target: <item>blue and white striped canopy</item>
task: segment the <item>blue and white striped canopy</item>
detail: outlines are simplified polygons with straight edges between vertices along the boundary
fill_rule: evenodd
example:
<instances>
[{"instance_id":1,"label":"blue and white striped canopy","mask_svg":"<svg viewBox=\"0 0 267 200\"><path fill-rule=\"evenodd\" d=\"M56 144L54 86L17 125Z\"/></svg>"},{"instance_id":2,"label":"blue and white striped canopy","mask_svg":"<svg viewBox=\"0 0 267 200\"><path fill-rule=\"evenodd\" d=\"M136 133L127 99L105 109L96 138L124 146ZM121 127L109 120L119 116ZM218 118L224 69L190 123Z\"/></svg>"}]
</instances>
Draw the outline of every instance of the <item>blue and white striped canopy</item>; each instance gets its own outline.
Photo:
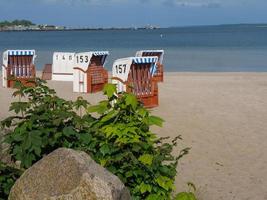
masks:
<instances>
[{"instance_id":1,"label":"blue and white striped canopy","mask_svg":"<svg viewBox=\"0 0 267 200\"><path fill-rule=\"evenodd\" d=\"M156 62L158 61L158 57L154 56L152 57L133 57L133 62L137 64L149 64L150 62L151 66L150 73L153 75L156 71Z\"/></svg>"},{"instance_id":2,"label":"blue and white striped canopy","mask_svg":"<svg viewBox=\"0 0 267 200\"><path fill-rule=\"evenodd\" d=\"M155 57L133 57L133 62L137 64L153 63L157 62L157 59L159 58Z\"/></svg>"},{"instance_id":3,"label":"blue and white striped canopy","mask_svg":"<svg viewBox=\"0 0 267 200\"><path fill-rule=\"evenodd\" d=\"M8 50L8 55L11 56L28 55L32 56L35 55L35 50Z\"/></svg>"},{"instance_id":4,"label":"blue and white striped canopy","mask_svg":"<svg viewBox=\"0 0 267 200\"><path fill-rule=\"evenodd\" d=\"M147 53L164 53L164 50L142 50L142 52Z\"/></svg>"},{"instance_id":5,"label":"blue and white striped canopy","mask_svg":"<svg viewBox=\"0 0 267 200\"><path fill-rule=\"evenodd\" d=\"M104 65L107 57L109 54L109 52L107 51L96 51L92 52L92 55L97 56L101 56L101 61L102 65Z\"/></svg>"},{"instance_id":6,"label":"blue and white striped canopy","mask_svg":"<svg viewBox=\"0 0 267 200\"><path fill-rule=\"evenodd\" d=\"M96 51L94 52L91 53L95 56L98 56L109 55L109 52L107 51Z\"/></svg>"}]
</instances>

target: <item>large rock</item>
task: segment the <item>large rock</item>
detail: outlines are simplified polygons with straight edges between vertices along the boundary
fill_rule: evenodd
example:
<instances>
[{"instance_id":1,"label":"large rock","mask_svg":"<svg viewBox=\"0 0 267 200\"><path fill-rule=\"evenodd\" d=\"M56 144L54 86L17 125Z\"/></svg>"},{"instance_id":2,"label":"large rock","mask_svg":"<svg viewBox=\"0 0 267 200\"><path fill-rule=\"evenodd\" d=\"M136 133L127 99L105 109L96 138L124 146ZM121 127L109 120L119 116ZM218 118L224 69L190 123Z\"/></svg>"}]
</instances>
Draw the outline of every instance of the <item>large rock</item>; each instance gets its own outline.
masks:
<instances>
[{"instance_id":1,"label":"large rock","mask_svg":"<svg viewBox=\"0 0 267 200\"><path fill-rule=\"evenodd\" d=\"M131 199L128 190L118 178L96 163L86 153L64 148L61 148L56 150L35 164L24 173L16 182L12 188L9 196L9 200L101 200L126 200Z\"/></svg>"}]
</instances>

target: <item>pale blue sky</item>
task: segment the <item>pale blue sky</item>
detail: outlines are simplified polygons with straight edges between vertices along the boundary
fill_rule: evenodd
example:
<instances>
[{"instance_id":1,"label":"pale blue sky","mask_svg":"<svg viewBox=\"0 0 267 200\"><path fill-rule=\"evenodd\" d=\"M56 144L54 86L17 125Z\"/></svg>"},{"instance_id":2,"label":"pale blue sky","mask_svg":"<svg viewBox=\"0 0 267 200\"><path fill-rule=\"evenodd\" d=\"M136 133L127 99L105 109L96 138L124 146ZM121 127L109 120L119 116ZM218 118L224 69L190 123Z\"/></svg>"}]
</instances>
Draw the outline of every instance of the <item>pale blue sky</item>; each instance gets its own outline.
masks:
<instances>
[{"instance_id":1,"label":"pale blue sky","mask_svg":"<svg viewBox=\"0 0 267 200\"><path fill-rule=\"evenodd\" d=\"M90 27L115 27L142 26L148 24L158 25L162 27L196 25L239 23L267 23L267 0L0 0L0 21L4 20L23 19L28 19L38 24L49 24L62 25L76 27L81 27L85 26Z\"/></svg>"}]
</instances>

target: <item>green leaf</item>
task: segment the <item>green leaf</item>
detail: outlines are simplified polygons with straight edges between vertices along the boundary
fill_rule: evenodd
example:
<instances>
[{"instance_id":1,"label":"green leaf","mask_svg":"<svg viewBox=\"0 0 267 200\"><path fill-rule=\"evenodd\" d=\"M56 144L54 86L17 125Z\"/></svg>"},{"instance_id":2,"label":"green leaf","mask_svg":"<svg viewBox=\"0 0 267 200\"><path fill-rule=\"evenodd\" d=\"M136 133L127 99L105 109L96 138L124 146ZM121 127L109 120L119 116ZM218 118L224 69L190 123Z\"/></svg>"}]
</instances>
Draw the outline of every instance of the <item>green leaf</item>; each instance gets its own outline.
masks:
<instances>
[{"instance_id":1,"label":"green leaf","mask_svg":"<svg viewBox=\"0 0 267 200\"><path fill-rule=\"evenodd\" d=\"M161 195L155 194L151 194L147 196L146 200L163 200Z\"/></svg>"},{"instance_id":2,"label":"green leaf","mask_svg":"<svg viewBox=\"0 0 267 200\"><path fill-rule=\"evenodd\" d=\"M17 160L21 161L22 159L22 147L20 146L15 146L12 152L13 156L15 156Z\"/></svg>"},{"instance_id":3,"label":"green leaf","mask_svg":"<svg viewBox=\"0 0 267 200\"><path fill-rule=\"evenodd\" d=\"M145 165L151 166L150 165L152 164L153 160L153 155L148 154L144 154L138 158L139 162L140 160L142 164L143 163Z\"/></svg>"},{"instance_id":4,"label":"green leaf","mask_svg":"<svg viewBox=\"0 0 267 200\"><path fill-rule=\"evenodd\" d=\"M12 79L15 80L14 87L14 88L18 89L22 89L23 88L23 84L21 83L22 82L16 79Z\"/></svg>"},{"instance_id":5,"label":"green leaf","mask_svg":"<svg viewBox=\"0 0 267 200\"><path fill-rule=\"evenodd\" d=\"M15 140L14 141L18 142L23 140L24 138L22 134L18 133L14 133L11 137Z\"/></svg>"},{"instance_id":6,"label":"green leaf","mask_svg":"<svg viewBox=\"0 0 267 200\"><path fill-rule=\"evenodd\" d=\"M117 116L119 112L120 111L113 110L111 111L101 119L101 122L105 122Z\"/></svg>"},{"instance_id":7,"label":"green leaf","mask_svg":"<svg viewBox=\"0 0 267 200\"><path fill-rule=\"evenodd\" d=\"M12 116L7 118L2 121L1 122L1 126L3 127L7 127L7 128L11 127L13 120L14 122L16 118L17 119L21 118L16 116Z\"/></svg>"},{"instance_id":8,"label":"green leaf","mask_svg":"<svg viewBox=\"0 0 267 200\"><path fill-rule=\"evenodd\" d=\"M104 94L106 94L109 99L114 96L115 93L116 95L116 85L112 84L106 84L104 87L103 92L104 90Z\"/></svg>"},{"instance_id":9,"label":"green leaf","mask_svg":"<svg viewBox=\"0 0 267 200\"><path fill-rule=\"evenodd\" d=\"M82 98L84 97L79 96L75 102L74 103L75 108L78 109L82 107L84 108L88 108L87 107L89 104L90 103Z\"/></svg>"},{"instance_id":10,"label":"green leaf","mask_svg":"<svg viewBox=\"0 0 267 200\"><path fill-rule=\"evenodd\" d=\"M177 194L174 199L175 200L197 200L194 194L190 192L189 193L185 192L180 192L182 193Z\"/></svg>"},{"instance_id":11,"label":"green leaf","mask_svg":"<svg viewBox=\"0 0 267 200\"><path fill-rule=\"evenodd\" d=\"M126 99L125 97L126 104L127 106L131 105L133 109L136 109L138 102L136 96L132 94L126 94Z\"/></svg>"},{"instance_id":12,"label":"green leaf","mask_svg":"<svg viewBox=\"0 0 267 200\"><path fill-rule=\"evenodd\" d=\"M168 191L169 190L173 189L174 185L173 186L173 181L169 178L165 176L159 176L158 179L157 177L155 181L158 183L159 187L160 186L166 190Z\"/></svg>"},{"instance_id":13,"label":"green leaf","mask_svg":"<svg viewBox=\"0 0 267 200\"><path fill-rule=\"evenodd\" d=\"M76 131L72 128L74 127L64 127L63 132L64 135L68 137L75 135L76 135Z\"/></svg>"},{"instance_id":14,"label":"green leaf","mask_svg":"<svg viewBox=\"0 0 267 200\"><path fill-rule=\"evenodd\" d=\"M127 179L128 178L133 176L133 172L131 171L127 171L125 175L126 175Z\"/></svg>"},{"instance_id":15,"label":"green leaf","mask_svg":"<svg viewBox=\"0 0 267 200\"><path fill-rule=\"evenodd\" d=\"M150 185L146 184L143 182L142 182L140 186L140 190L141 194L143 194L147 192L151 192L152 188Z\"/></svg>"},{"instance_id":16,"label":"green leaf","mask_svg":"<svg viewBox=\"0 0 267 200\"><path fill-rule=\"evenodd\" d=\"M100 151L105 157L106 154L110 154L110 149L108 144L103 144L105 145L101 146Z\"/></svg>"},{"instance_id":17,"label":"green leaf","mask_svg":"<svg viewBox=\"0 0 267 200\"><path fill-rule=\"evenodd\" d=\"M91 106L87 108L87 111L90 113L98 112L100 110L100 106L98 105L94 105L96 106Z\"/></svg>"},{"instance_id":18,"label":"green leaf","mask_svg":"<svg viewBox=\"0 0 267 200\"><path fill-rule=\"evenodd\" d=\"M108 101L101 101L98 105L94 106L91 106L87 108L87 110L89 113L93 113L97 112L98 114L102 114L106 112L108 109L108 105L109 105Z\"/></svg>"},{"instance_id":19,"label":"green leaf","mask_svg":"<svg viewBox=\"0 0 267 200\"><path fill-rule=\"evenodd\" d=\"M30 134L29 134L24 138L24 142L23 140L22 145L23 151L26 151L30 149L32 144L32 137L31 139Z\"/></svg>"},{"instance_id":20,"label":"green leaf","mask_svg":"<svg viewBox=\"0 0 267 200\"><path fill-rule=\"evenodd\" d=\"M33 144L32 149L37 156L40 156L41 154L41 146Z\"/></svg>"},{"instance_id":21,"label":"green leaf","mask_svg":"<svg viewBox=\"0 0 267 200\"><path fill-rule=\"evenodd\" d=\"M36 157L32 154L27 153L29 154L24 154L21 164L22 164L22 167L24 167L28 168L32 165L33 161L35 158Z\"/></svg>"},{"instance_id":22,"label":"green leaf","mask_svg":"<svg viewBox=\"0 0 267 200\"><path fill-rule=\"evenodd\" d=\"M170 177L174 177L176 175L176 171L175 168L173 168L169 166L161 166L163 167L159 167L159 171L164 175Z\"/></svg>"},{"instance_id":23,"label":"green leaf","mask_svg":"<svg viewBox=\"0 0 267 200\"><path fill-rule=\"evenodd\" d=\"M89 134L81 134L80 137L81 142L87 145L90 144L91 140L92 140L92 136Z\"/></svg>"},{"instance_id":24,"label":"green leaf","mask_svg":"<svg viewBox=\"0 0 267 200\"><path fill-rule=\"evenodd\" d=\"M108 126L106 127L105 127L102 129L104 133L105 133L107 138L114 137L112 136L116 135L116 132L118 132L118 128L116 126L112 127L114 126Z\"/></svg>"},{"instance_id":25,"label":"green leaf","mask_svg":"<svg viewBox=\"0 0 267 200\"><path fill-rule=\"evenodd\" d=\"M104 167L106 165L107 161L107 159L100 159L100 165Z\"/></svg>"},{"instance_id":26,"label":"green leaf","mask_svg":"<svg viewBox=\"0 0 267 200\"><path fill-rule=\"evenodd\" d=\"M33 144L37 146L41 146L42 142L42 140L41 136L42 132L38 130L32 130L34 131L30 131L30 136Z\"/></svg>"},{"instance_id":27,"label":"green leaf","mask_svg":"<svg viewBox=\"0 0 267 200\"><path fill-rule=\"evenodd\" d=\"M155 116L150 116L149 119L149 124L152 125L156 125L162 127L164 120L159 117Z\"/></svg>"},{"instance_id":28,"label":"green leaf","mask_svg":"<svg viewBox=\"0 0 267 200\"><path fill-rule=\"evenodd\" d=\"M22 112L26 111L29 105L29 103L27 102L12 102L10 107L9 110L9 111L13 111L17 114L20 112Z\"/></svg>"}]
</instances>

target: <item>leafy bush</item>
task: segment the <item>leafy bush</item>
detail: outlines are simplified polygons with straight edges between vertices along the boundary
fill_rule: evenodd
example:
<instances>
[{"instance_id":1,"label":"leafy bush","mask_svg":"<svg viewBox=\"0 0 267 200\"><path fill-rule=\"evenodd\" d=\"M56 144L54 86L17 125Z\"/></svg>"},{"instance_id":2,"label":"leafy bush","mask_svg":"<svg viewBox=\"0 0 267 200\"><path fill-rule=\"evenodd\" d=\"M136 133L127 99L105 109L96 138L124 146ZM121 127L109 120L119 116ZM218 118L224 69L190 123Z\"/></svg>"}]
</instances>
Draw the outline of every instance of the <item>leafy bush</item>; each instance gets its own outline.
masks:
<instances>
[{"instance_id":1,"label":"leafy bush","mask_svg":"<svg viewBox=\"0 0 267 200\"><path fill-rule=\"evenodd\" d=\"M115 86L108 83L104 89L107 99L94 106L88 107L89 103L81 98L79 98L74 102L65 100L56 96L55 91L47 87L42 80L37 79L34 87L25 88L21 83L16 83L17 90L12 94L19 97L19 101L11 103L10 111L14 111L17 115L9 117L1 122L2 127L11 128L4 141L10 144L10 153L14 161L21 161L21 168L27 168L47 154L60 147L66 147L85 151L89 154L100 164L111 172L119 177L130 190L133 199L161 200L170 199L174 188L174 182L177 171L178 160L188 153L188 148L184 149L176 156L172 155L173 148L177 145L177 141L182 138L178 136L169 143L163 142L170 138L157 138L155 134L150 131L150 126L155 125L162 126L163 121L161 118L154 116L139 103L133 94L117 94ZM83 109L87 111L84 115Z\"/></svg>"},{"instance_id":2,"label":"leafy bush","mask_svg":"<svg viewBox=\"0 0 267 200\"><path fill-rule=\"evenodd\" d=\"M17 178L19 178L22 173L20 170L6 165L4 163L0 162L0 200L5 200L8 198L9 192L11 188L15 182Z\"/></svg>"},{"instance_id":3,"label":"leafy bush","mask_svg":"<svg viewBox=\"0 0 267 200\"><path fill-rule=\"evenodd\" d=\"M92 155L96 161L120 178L130 190L134 199L158 199L162 200L171 198L171 194L174 188L174 182L177 171L176 170L178 160L183 156L188 153L188 148L182 150L177 157L172 155L173 147L177 145L177 140L181 139L179 136L173 139L170 144L163 142L165 138L158 138L148 129L152 125L162 126L163 121L160 117L153 116L139 103L133 94L116 94L116 87L113 85L106 85L104 92L109 99L104 101L95 106L89 107L88 111L97 113L100 115L98 119L92 126L95 131L91 144L84 149Z\"/></svg>"},{"instance_id":4,"label":"leafy bush","mask_svg":"<svg viewBox=\"0 0 267 200\"><path fill-rule=\"evenodd\" d=\"M87 115L81 116L77 115L76 110L80 110L84 107L87 107L88 103L80 98L75 102L65 100L56 96L55 91L45 86L43 81L38 79L36 82L36 87L25 87L17 81L16 85L17 89L13 94L13 96L19 96L19 102L11 102L10 111L14 111L17 115L9 117L1 122L2 127L9 128L15 127L7 135L5 139L6 143L10 144L9 151L13 160L21 161L21 168L27 168L47 154L60 147L74 148L78 147L83 140L84 139L83 134L78 134L79 130L85 127L93 118ZM25 98L25 102L21 100Z\"/></svg>"}]
</instances>

